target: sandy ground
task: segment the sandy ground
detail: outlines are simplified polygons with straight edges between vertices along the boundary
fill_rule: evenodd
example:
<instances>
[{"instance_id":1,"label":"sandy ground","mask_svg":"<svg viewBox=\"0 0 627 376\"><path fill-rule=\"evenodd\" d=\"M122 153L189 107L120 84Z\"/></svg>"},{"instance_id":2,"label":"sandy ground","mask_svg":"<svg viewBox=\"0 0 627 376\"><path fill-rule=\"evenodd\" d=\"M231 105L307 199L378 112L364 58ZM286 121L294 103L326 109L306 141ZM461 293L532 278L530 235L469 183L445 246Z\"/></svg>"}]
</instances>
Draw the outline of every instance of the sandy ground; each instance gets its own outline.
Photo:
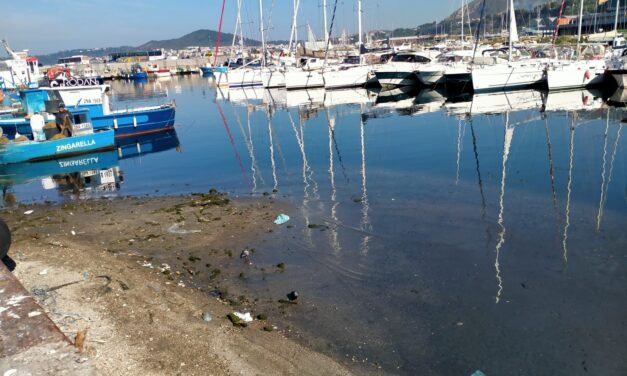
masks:
<instances>
[{"instance_id":1,"label":"sandy ground","mask_svg":"<svg viewBox=\"0 0 627 376\"><path fill-rule=\"evenodd\" d=\"M235 300L209 282L231 276L229 264L245 262L238 257L245 246L254 244L275 226L272 221L281 208L271 197L248 201L244 200L231 201L223 195L214 193L180 197L107 199L57 205L43 204L17 207L2 214L13 231L14 242L10 254L17 263L15 273L27 289L33 293L52 319L69 338L73 339L78 331L88 330L84 350L99 375L229 375L233 374L256 375L284 374L305 375L347 375L351 372L330 358L310 350L286 338L271 320L255 320L246 327L236 327L225 317L236 310L259 314L244 296ZM195 277L199 282L192 286Z\"/></svg>"}]
</instances>

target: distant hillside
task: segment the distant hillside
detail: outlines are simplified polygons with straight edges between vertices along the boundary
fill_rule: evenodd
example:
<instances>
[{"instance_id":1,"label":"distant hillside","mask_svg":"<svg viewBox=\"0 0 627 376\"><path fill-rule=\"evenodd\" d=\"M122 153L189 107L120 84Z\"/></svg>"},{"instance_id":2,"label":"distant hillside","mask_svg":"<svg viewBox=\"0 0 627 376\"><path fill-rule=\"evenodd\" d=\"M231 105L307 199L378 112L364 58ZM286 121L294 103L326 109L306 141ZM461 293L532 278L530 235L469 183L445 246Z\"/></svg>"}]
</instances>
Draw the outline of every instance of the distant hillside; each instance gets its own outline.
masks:
<instances>
[{"instance_id":1,"label":"distant hillside","mask_svg":"<svg viewBox=\"0 0 627 376\"><path fill-rule=\"evenodd\" d=\"M519 28L527 26L537 26L536 20L539 15L543 25L550 25L559 12L561 1L557 0L550 1L544 0L515 0L514 5L516 13L516 17ZM431 34L436 32L441 33L458 34L460 30L461 7L446 18L432 22L420 25L415 28L401 28L386 32L377 32L376 38L381 39L386 35L397 37ZM507 0L486 0L483 26L488 32L497 31L503 26L501 16L507 12ZM468 13L464 15L466 26L468 14L474 31L479 22L483 0L473 0L468 3L467 8ZM584 6L584 14L595 12L607 12L616 1L608 1L598 6L596 2L588 1ZM579 0L565 0L564 15L577 15L579 10Z\"/></svg>"},{"instance_id":2,"label":"distant hillside","mask_svg":"<svg viewBox=\"0 0 627 376\"><path fill-rule=\"evenodd\" d=\"M43 65L55 64L60 57L66 57L76 55L86 55L92 57L103 57L115 52L125 52L139 50L166 49L182 49L189 46L214 47L217 39L217 32L212 30L207 30L201 29L185 35L179 38L164 40L153 40L136 47L128 46L87 49L80 49L66 50L44 55L38 55L39 60ZM227 33L221 33L221 44L230 46L233 38L233 34ZM245 38L244 43L247 46L259 46L261 43L255 40Z\"/></svg>"},{"instance_id":3,"label":"distant hillside","mask_svg":"<svg viewBox=\"0 0 627 376\"><path fill-rule=\"evenodd\" d=\"M136 48L141 50L156 49L182 49L189 46L200 46L205 47L209 46L214 47L217 40L218 33L213 30L200 29L175 39L161 40L152 40ZM221 45L231 45L233 38L233 34L229 33L221 33ZM255 40L245 38L244 43L247 46L259 46L261 43Z\"/></svg>"},{"instance_id":4,"label":"distant hillside","mask_svg":"<svg viewBox=\"0 0 627 376\"><path fill-rule=\"evenodd\" d=\"M135 47L127 46L122 46L120 47L113 47L90 49L80 49L66 50L44 55L37 55L41 64L48 65L52 64L56 64L59 58L72 56L79 55L84 55L92 57L103 57L115 52L124 52L131 51L136 49Z\"/></svg>"}]
</instances>

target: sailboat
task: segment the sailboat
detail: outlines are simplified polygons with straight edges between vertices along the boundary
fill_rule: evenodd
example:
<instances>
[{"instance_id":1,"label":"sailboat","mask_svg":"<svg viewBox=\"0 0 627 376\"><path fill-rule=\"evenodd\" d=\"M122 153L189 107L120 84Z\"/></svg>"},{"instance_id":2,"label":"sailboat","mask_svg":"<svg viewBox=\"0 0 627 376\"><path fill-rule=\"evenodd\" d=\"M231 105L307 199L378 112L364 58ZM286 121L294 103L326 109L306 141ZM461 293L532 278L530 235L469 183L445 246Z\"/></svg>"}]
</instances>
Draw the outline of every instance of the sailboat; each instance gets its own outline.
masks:
<instances>
[{"instance_id":1,"label":"sailboat","mask_svg":"<svg viewBox=\"0 0 627 376\"><path fill-rule=\"evenodd\" d=\"M620 57L615 57L608 61L606 72L606 75L611 75L614 79L619 87L623 88L627 86L627 49L623 49L622 53ZM615 15L614 32L617 36L618 26L618 17L620 9L620 0L617 0L616 14ZM616 42L618 37L615 37L615 44Z\"/></svg>"},{"instance_id":2,"label":"sailboat","mask_svg":"<svg viewBox=\"0 0 627 376\"><path fill-rule=\"evenodd\" d=\"M580 0L580 6L578 35L576 51L577 60L557 61L546 68L547 84L549 90L561 90L587 87L601 84L604 80L604 75L606 67L604 46L598 45L587 46L583 51L584 59L580 59L580 46L582 29L583 9L583 0Z\"/></svg>"},{"instance_id":3,"label":"sailboat","mask_svg":"<svg viewBox=\"0 0 627 376\"><path fill-rule=\"evenodd\" d=\"M219 23L218 34L213 64L209 63L205 66L199 68L203 76L211 75L215 72L225 72L228 70L228 66L217 66L217 60L220 44L220 40L222 24L223 19L226 0L223 0L220 20ZM239 19L241 0L238 0L238 21ZM237 28L238 24L236 21L236 29L234 35L234 41L237 34Z\"/></svg>"},{"instance_id":4,"label":"sailboat","mask_svg":"<svg viewBox=\"0 0 627 376\"><path fill-rule=\"evenodd\" d=\"M473 90L476 92L484 91L509 90L532 87L543 82L545 78L544 71L548 61L544 59L526 59L517 61L513 61L512 56L514 46L513 43L518 41L518 35L513 0L509 0L509 16L510 20L509 29L509 41L508 62L506 63L491 65L479 65L472 68L472 78Z\"/></svg>"},{"instance_id":5,"label":"sailboat","mask_svg":"<svg viewBox=\"0 0 627 376\"><path fill-rule=\"evenodd\" d=\"M461 7L461 32L460 49L445 52L436 58L437 60L423 67L416 73L421 83L426 86L435 86L446 82L445 75L454 76L466 76L468 81L470 80L470 65L474 55L474 51L463 49L465 44L464 29L464 14L467 7L466 0L462 0ZM468 17L468 26L470 30L470 17Z\"/></svg>"},{"instance_id":6,"label":"sailboat","mask_svg":"<svg viewBox=\"0 0 627 376\"><path fill-rule=\"evenodd\" d=\"M279 56L279 66L267 66L262 69L261 75L263 87L268 89L275 88L282 88L286 87L286 82L285 73L292 68L295 63L297 40L297 17L300 1L301 0L293 0L293 17L289 43L287 51L288 55L287 57Z\"/></svg>"},{"instance_id":7,"label":"sailboat","mask_svg":"<svg viewBox=\"0 0 627 376\"><path fill-rule=\"evenodd\" d=\"M325 55L324 59L313 57L308 59L304 59L301 64L301 68L297 69L289 70L285 72L285 85L287 90L300 89L321 88L325 86L325 82L323 72L328 62L327 59L327 55L331 30L327 30L327 17L326 15L327 1L323 0L323 7L325 38ZM313 44L318 46L310 26L308 29L309 39Z\"/></svg>"},{"instance_id":8,"label":"sailboat","mask_svg":"<svg viewBox=\"0 0 627 376\"><path fill-rule=\"evenodd\" d=\"M358 41L359 55L357 58L357 64L353 64L350 59L346 59L344 63L341 64L334 69L323 72L324 80L324 85L326 89L331 89L355 87L365 86L368 81L374 74L370 66L365 64L364 63L361 53L363 49L362 36L362 0L358 0Z\"/></svg>"},{"instance_id":9,"label":"sailboat","mask_svg":"<svg viewBox=\"0 0 627 376\"><path fill-rule=\"evenodd\" d=\"M260 28L262 47L261 57L235 69L230 69L226 72L216 72L216 82L218 86L227 86L231 88L237 87L262 86L263 82L262 81L261 68L255 65L255 63L260 61L262 66L265 65L265 55L266 51L265 46L263 16L263 4L262 0L259 0L260 24Z\"/></svg>"}]
</instances>

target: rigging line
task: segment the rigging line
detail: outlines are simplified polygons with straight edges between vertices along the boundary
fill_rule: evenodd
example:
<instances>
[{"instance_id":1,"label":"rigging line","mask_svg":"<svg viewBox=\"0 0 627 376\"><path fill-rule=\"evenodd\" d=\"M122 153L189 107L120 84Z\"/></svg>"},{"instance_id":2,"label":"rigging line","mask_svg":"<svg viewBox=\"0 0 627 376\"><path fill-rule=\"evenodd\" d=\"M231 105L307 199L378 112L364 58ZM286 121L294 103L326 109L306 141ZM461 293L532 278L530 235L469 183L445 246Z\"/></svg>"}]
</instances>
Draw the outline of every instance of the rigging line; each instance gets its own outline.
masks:
<instances>
[{"instance_id":1,"label":"rigging line","mask_svg":"<svg viewBox=\"0 0 627 376\"><path fill-rule=\"evenodd\" d=\"M267 111L268 124L268 128L270 148L271 167L272 171L273 181L274 185L273 186L273 190L275 193L278 189L278 180L276 171L276 167L274 151L274 144L272 132L272 115Z\"/></svg>"},{"instance_id":2,"label":"rigging line","mask_svg":"<svg viewBox=\"0 0 627 376\"><path fill-rule=\"evenodd\" d=\"M609 107L607 113L606 126L604 136L603 159L602 157L603 165L602 170L601 189L599 201L599 207L597 217L597 223L596 227L597 233L600 229L600 226L602 214L602 207L604 199L604 190L606 180L607 150L608 139L609 123Z\"/></svg>"},{"instance_id":3,"label":"rigging line","mask_svg":"<svg viewBox=\"0 0 627 376\"><path fill-rule=\"evenodd\" d=\"M570 201L572 189L572 174L574 159L574 134L576 119L576 113L572 113L572 119L573 117L572 123L569 128L570 130L570 136L569 159L569 171L567 187L566 214L565 212L565 223L562 241L563 255L564 262L567 263L568 259L568 251L567 246L568 234L568 230L570 226Z\"/></svg>"},{"instance_id":4,"label":"rigging line","mask_svg":"<svg viewBox=\"0 0 627 376\"><path fill-rule=\"evenodd\" d=\"M219 28L216 43L216 52L214 57L214 61L213 65L215 66L217 62L217 60L220 44L221 34L224 12L226 0L223 0L222 6L221 9L221 14L219 24Z\"/></svg>"},{"instance_id":5,"label":"rigging line","mask_svg":"<svg viewBox=\"0 0 627 376\"><path fill-rule=\"evenodd\" d=\"M501 190L499 201L500 208L497 222L501 230L499 233L499 240L496 245L495 250L495 263L496 277L498 285L497 293L495 299L496 303L499 303L503 288L503 282L500 269L500 251L505 242L506 228L504 222L504 211L505 207L504 203L506 183L507 162L509 156L512 138L513 140L514 129L509 127L509 112L506 112L506 119L504 139L502 165Z\"/></svg>"},{"instance_id":6,"label":"rigging line","mask_svg":"<svg viewBox=\"0 0 627 376\"><path fill-rule=\"evenodd\" d=\"M605 193L603 201L603 208L605 205L605 203L607 199L607 195L611 181L613 173L615 156L616 156L622 129L623 125L624 124L619 124L619 128L617 134L614 145L614 150L611 159L610 163L610 167L608 177L608 181L606 185ZM601 218L602 216L604 214L601 214Z\"/></svg>"},{"instance_id":7,"label":"rigging line","mask_svg":"<svg viewBox=\"0 0 627 376\"><path fill-rule=\"evenodd\" d=\"M478 151L477 146L477 141L472 120L472 119L469 120L470 124L473 143L473 149L475 158L477 175L478 177L478 182L482 203L482 219L485 219L486 213L486 203L485 196L483 188L483 184L480 171L480 167Z\"/></svg>"},{"instance_id":8,"label":"rigging line","mask_svg":"<svg viewBox=\"0 0 627 376\"><path fill-rule=\"evenodd\" d=\"M551 180L552 197L552 201L555 213L556 219L556 223L558 223L560 219L559 215L557 197L555 179L554 169L554 165L552 153L552 145L550 136L550 132L548 126L548 122L545 117L545 131L547 140L547 144L549 165L549 172Z\"/></svg>"},{"instance_id":9,"label":"rigging line","mask_svg":"<svg viewBox=\"0 0 627 376\"><path fill-rule=\"evenodd\" d=\"M475 44L473 52L472 63L474 64L475 57L479 42L480 32L481 27L484 19L485 11L486 0L483 0L480 17L479 23L476 30L475 39Z\"/></svg>"},{"instance_id":10,"label":"rigging line","mask_svg":"<svg viewBox=\"0 0 627 376\"><path fill-rule=\"evenodd\" d=\"M327 39L324 58L324 64L326 67L328 53L331 37L332 32L335 19L338 0L335 0L334 5L331 21Z\"/></svg>"},{"instance_id":11,"label":"rigging line","mask_svg":"<svg viewBox=\"0 0 627 376\"><path fill-rule=\"evenodd\" d=\"M350 181L348 176L346 172L346 168L345 168L338 144L335 135L335 131L332 127L331 132L333 142L338 158L338 160L342 169L342 173L347 183L351 182Z\"/></svg>"},{"instance_id":12,"label":"rigging line","mask_svg":"<svg viewBox=\"0 0 627 376\"><path fill-rule=\"evenodd\" d=\"M221 117L231 145L233 147L236 157L237 158L244 182L249 184L246 184L250 187L248 188L252 188L249 181L248 181L242 161L242 160L237 149L231 132L227 121L225 117L219 102L216 101L217 108Z\"/></svg>"}]
</instances>

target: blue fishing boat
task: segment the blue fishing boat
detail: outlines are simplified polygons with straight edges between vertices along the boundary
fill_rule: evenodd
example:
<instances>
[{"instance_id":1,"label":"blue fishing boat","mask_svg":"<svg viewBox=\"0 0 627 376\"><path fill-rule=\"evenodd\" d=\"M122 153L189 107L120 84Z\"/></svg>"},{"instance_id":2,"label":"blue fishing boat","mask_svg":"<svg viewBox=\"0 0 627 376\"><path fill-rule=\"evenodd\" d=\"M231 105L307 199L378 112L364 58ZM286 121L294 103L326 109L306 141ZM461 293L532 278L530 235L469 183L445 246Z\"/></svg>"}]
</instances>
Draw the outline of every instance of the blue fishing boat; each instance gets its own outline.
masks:
<instances>
[{"instance_id":1,"label":"blue fishing boat","mask_svg":"<svg viewBox=\"0 0 627 376\"><path fill-rule=\"evenodd\" d=\"M20 92L21 110L23 116L8 115L0 118L0 126L9 139L14 138L16 133L26 135L31 134L30 121L23 114L47 113L46 103L53 103L63 102L72 113L77 109L88 109L94 130L113 128L115 132L115 138L121 138L170 130L174 128L176 106L174 102L161 105L130 109L116 110L112 111L109 101L109 85L96 85L86 86L56 86L32 90L24 90ZM51 114L46 114L46 121L53 121L55 117Z\"/></svg>"},{"instance_id":2,"label":"blue fishing boat","mask_svg":"<svg viewBox=\"0 0 627 376\"><path fill-rule=\"evenodd\" d=\"M67 137L57 138L52 137L55 133L59 133L56 127L49 129L44 127L41 132L41 137L46 132L46 141L37 141L32 139L20 140L15 140L0 144L0 165L33 161L52 159L111 149L114 147L114 131L110 129L108 130L94 131L89 118L89 111L85 109L81 110L76 110L70 117L65 119L66 123L64 132L71 130L71 136ZM52 130L49 135L48 130Z\"/></svg>"},{"instance_id":3,"label":"blue fishing boat","mask_svg":"<svg viewBox=\"0 0 627 376\"><path fill-rule=\"evenodd\" d=\"M0 144L0 164L7 164L41 160L52 159L110 149L114 148L114 133L111 129L92 133L53 140L43 141L35 141L11 142L4 144Z\"/></svg>"},{"instance_id":4,"label":"blue fishing boat","mask_svg":"<svg viewBox=\"0 0 627 376\"><path fill-rule=\"evenodd\" d=\"M206 67L200 67L203 76L207 76L212 75L217 72L227 73L229 67L227 66L222 66L210 67L204 66Z\"/></svg>"},{"instance_id":5,"label":"blue fishing boat","mask_svg":"<svg viewBox=\"0 0 627 376\"><path fill-rule=\"evenodd\" d=\"M148 73L138 64L133 64L130 71L127 75L126 78L132 80L146 80L148 77Z\"/></svg>"}]
</instances>

